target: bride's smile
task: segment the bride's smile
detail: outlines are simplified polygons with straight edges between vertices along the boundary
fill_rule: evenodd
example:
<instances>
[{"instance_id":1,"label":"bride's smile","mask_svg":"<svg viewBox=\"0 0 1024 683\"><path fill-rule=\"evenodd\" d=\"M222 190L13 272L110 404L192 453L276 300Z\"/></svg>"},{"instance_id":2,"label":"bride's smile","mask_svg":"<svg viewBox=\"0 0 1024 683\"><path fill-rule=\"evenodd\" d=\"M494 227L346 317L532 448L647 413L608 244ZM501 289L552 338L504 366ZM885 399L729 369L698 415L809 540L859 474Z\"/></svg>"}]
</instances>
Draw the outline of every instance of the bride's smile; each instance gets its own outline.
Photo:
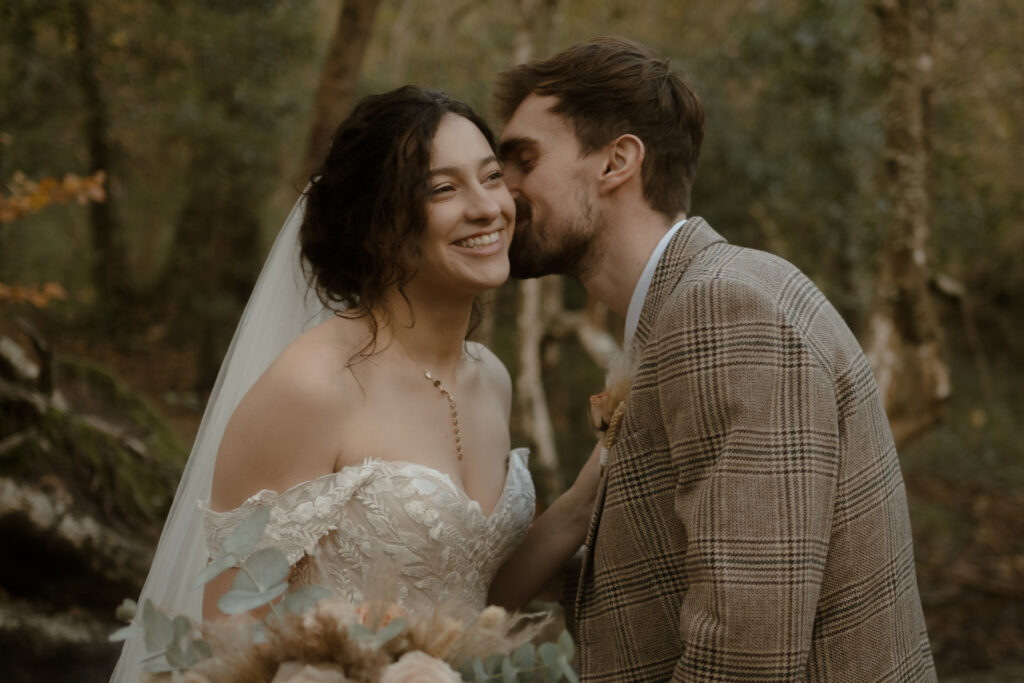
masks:
<instances>
[{"instance_id":1,"label":"bride's smile","mask_svg":"<svg viewBox=\"0 0 1024 683\"><path fill-rule=\"evenodd\" d=\"M502 168L486 139L472 122L461 116L447 114L442 119L433 140L428 178L429 185L425 228L419 240L420 258L413 286L427 284L472 295L498 286L508 278L508 252L515 216L515 205L504 182Z\"/></svg>"},{"instance_id":2,"label":"bride's smile","mask_svg":"<svg viewBox=\"0 0 1024 683\"><path fill-rule=\"evenodd\" d=\"M504 244L487 251L486 247L500 243L504 228L499 228L489 232L479 233L463 239L458 240L452 243L454 246L472 250L478 254L484 254L497 253Z\"/></svg>"}]
</instances>

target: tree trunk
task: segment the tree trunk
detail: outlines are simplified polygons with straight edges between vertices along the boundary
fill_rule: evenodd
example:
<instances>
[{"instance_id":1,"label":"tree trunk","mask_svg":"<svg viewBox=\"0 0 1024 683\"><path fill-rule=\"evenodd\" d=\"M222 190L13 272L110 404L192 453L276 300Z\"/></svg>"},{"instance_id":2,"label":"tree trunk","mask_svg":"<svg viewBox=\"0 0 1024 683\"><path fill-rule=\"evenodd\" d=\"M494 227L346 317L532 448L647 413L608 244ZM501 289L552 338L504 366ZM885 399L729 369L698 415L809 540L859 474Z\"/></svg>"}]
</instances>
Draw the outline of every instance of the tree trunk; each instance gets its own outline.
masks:
<instances>
[{"instance_id":1,"label":"tree trunk","mask_svg":"<svg viewBox=\"0 0 1024 683\"><path fill-rule=\"evenodd\" d=\"M532 279L519 282L517 308L517 343L519 371L515 383L515 387L523 429L533 442L541 472L542 493L551 499L558 495L564 487L559 464L553 426L548 408L543 379L542 343L548 327L548 320L542 310L542 279Z\"/></svg>"},{"instance_id":2,"label":"tree trunk","mask_svg":"<svg viewBox=\"0 0 1024 683\"><path fill-rule=\"evenodd\" d=\"M349 112L352 106L363 59L370 40L379 0L344 0L338 19L317 91L306 157L303 164L300 181L304 186L325 157L334 130Z\"/></svg>"},{"instance_id":3,"label":"tree trunk","mask_svg":"<svg viewBox=\"0 0 1024 683\"><path fill-rule=\"evenodd\" d=\"M79 82L84 100L84 131L87 142L90 170L105 170L110 178L106 202L90 202L90 217L93 252L93 280L100 309L108 312L122 302L126 295L125 281L126 261L115 205L116 199L116 180L111 168L111 146L109 140L109 114L97 73L98 67L92 17L90 13L90 5L82 0L74 0L70 6L72 14Z\"/></svg>"},{"instance_id":4,"label":"tree trunk","mask_svg":"<svg viewBox=\"0 0 1024 683\"><path fill-rule=\"evenodd\" d=\"M939 325L928 287L929 277L927 252L931 221L929 116L932 87L932 63L931 48L935 7L934 0L880 0L874 5L880 26L882 49L887 69L887 103L885 113L886 145L884 153L884 183L889 189L893 213L887 241L882 254L875 301L868 319L865 349L878 381L898 446L941 418L944 404L950 393L949 371L941 349Z\"/></svg>"}]
</instances>

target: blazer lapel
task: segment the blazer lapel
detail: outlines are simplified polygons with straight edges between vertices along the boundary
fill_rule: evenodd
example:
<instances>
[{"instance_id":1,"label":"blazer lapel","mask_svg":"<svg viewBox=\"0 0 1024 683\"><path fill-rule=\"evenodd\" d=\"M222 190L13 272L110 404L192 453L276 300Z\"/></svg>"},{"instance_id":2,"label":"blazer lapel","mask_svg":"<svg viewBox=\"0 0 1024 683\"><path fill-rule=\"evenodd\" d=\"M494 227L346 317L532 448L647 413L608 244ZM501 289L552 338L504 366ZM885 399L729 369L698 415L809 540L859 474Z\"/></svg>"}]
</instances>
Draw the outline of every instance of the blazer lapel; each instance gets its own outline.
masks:
<instances>
[{"instance_id":1,"label":"blazer lapel","mask_svg":"<svg viewBox=\"0 0 1024 683\"><path fill-rule=\"evenodd\" d=\"M642 353L654 322L667 294L671 291L681 278L693 257L700 251L713 244L726 242L704 219L695 216L690 218L683 224L667 246L657 266L641 312L630 352L637 358Z\"/></svg>"}]
</instances>

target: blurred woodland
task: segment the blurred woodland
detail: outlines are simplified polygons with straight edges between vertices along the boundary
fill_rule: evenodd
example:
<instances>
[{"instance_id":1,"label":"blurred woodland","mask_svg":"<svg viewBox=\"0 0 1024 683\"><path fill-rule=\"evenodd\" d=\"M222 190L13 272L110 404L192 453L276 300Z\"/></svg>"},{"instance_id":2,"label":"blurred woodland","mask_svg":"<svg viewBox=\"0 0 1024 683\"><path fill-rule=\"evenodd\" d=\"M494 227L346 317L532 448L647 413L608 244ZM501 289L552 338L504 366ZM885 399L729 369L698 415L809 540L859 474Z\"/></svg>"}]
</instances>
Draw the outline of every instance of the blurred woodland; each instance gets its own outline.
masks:
<instances>
[{"instance_id":1,"label":"blurred woodland","mask_svg":"<svg viewBox=\"0 0 1024 683\"><path fill-rule=\"evenodd\" d=\"M1014 429L1024 422L1018 388L1024 380L1024 177L1020 172L1024 101L1024 5L1017 0L695 0L173 0L5 0L0 7L0 529L0 647L7 681L105 681L119 648L104 642L120 599L137 594L206 398L263 258L332 130L358 96L412 82L444 89L488 113L491 78L510 64L604 33L641 40L694 79L706 103L708 127L692 208L732 242L776 252L809 273L843 314L869 354L887 402L910 498L919 583L941 680L1024 680L1024 443ZM506 362L516 381L515 443L532 446L539 491L548 499L572 476L594 443L585 400L602 386L601 360L621 337L622 323L593 303L574 280L550 278L504 285L489 299L481 336Z\"/></svg>"}]
</instances>

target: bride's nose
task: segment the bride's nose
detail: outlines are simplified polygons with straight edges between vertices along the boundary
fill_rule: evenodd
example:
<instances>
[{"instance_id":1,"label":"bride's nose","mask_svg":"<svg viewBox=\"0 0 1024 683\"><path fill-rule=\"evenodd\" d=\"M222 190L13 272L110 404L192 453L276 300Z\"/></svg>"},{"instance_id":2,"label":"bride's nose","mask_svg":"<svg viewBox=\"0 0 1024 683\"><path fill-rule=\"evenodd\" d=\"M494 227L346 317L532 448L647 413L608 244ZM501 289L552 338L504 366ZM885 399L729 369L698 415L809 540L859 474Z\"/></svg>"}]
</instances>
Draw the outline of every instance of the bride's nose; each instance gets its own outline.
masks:
<instances>
[{"instance_id":1,"label":"bride's nose","mask_svg":"<svg viewBox=\"0 0 1024 683\"><path fill-rule=\"evenodd\" d=\"M501 207L495 196L486 188L482 186L477 186L469 198L466 209L466 215L470 220L491 222L497 218L501 212Z\"/></svg>"}]
</instances>

